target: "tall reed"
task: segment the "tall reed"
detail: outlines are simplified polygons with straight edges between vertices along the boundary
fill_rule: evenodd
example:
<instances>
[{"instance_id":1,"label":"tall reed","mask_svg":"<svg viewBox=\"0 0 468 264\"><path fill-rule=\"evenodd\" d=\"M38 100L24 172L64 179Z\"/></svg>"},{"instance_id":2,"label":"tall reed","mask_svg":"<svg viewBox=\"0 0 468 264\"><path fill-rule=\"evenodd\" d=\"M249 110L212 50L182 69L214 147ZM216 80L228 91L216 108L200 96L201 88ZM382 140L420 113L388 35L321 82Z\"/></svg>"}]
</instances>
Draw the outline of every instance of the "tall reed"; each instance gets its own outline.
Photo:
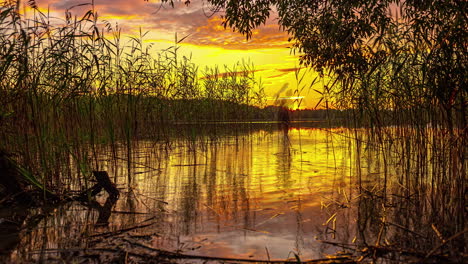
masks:
<instances>
[{"instance_id":1,"label":"tall reed","mask_svg":"<svg viewBox=\"0 0 468 264\"><path fill-rule=\"evenodd\" d=\"M396 20L389 25L388 33L379 39L369 40L369 54L379 59L366 71L357 72L353 75L332 78L325 92L334 98L334 107L353 110L349 125L355 127L355 133L351 134L355 141L358 182L361 194L358 205L360 212L358 222L362 231L371 228L370 217L376 219L379 235L371 242L361 233L361 241L368 244L396 243L392 246L435 253L430 250L437 248L439 253L461 256L461 252L466 252L466 210L467 150L468 142L467 107L468 91L466 87L467 66L466 47L459 45L460 39L454 41L447 38L459 34L454 31L460 17L455 17L454 28L420 29L429 31L418 35L410 28L416 21ZM382 166L379 174L366 173L366 162L378 162ZM363 128L368 132L365 138L359 137L357 131ZM386 56L378 57L378 51L385 51ZM375 152L379 155L365 156ZM466 40L466 34L459 37Z\"/></svg>"},{"instance_id":2,"label":"tall reed","mask_svg":"<svg viewBox=\"0 0 468 264\"><path fill-rule=\"evenodd\" d=\"M110 144L115 159L120 146L125 146L129 184L132 176L133 145L138 139L149 138L156 140L167 140L167 126L175 122L185 121L239 118L235 112L219 115L234 105L240 110L251 109L249 105L256 103L253 98L262 98L262 92L254 81L252 65L243 64L240 71L228 78L204 79L190 57L180 56L181 40L176 37L173 47L155 53L152 45L144 43L145 33L141 31L139 36L124 38L119 27L100 21L93 7L81 17L76 17L67 9L64 19L60 21L41 11L31 2L30 19L20 12L16 1L5 1L0 8L0 99L1 150L14 154L16 159L35 175L40 183L59 194L80 186L87 187L91 170L98 170L100 166L97 153L105 144ZM211 92L231 89L232 92L219 96ZM250 114L244 114L240 118L249 118Z\"/></svg>"}]
</instances>

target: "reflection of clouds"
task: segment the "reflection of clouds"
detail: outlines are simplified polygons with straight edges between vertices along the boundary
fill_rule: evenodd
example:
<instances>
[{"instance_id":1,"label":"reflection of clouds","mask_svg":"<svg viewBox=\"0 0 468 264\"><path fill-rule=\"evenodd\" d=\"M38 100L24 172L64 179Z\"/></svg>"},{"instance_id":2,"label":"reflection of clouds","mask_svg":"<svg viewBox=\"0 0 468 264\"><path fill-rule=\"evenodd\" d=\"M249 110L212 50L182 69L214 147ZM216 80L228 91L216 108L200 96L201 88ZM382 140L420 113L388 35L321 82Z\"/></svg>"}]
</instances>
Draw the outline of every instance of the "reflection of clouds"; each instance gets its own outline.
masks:
<instances>
[{"instance_id":1,"label":"reflection of clouds","mask_svg":"<svg viewBox=\"0 0 468 264\"><path fill-rule=\"evenodd\" d=\"M336 248L321 243L315 239L327 239L323 224L330 216L321 207L321 201L332 204L345 198L321 199L337 192L336 188L353 190L352 186L347 185L353 167L350 146L345 136L348 132L342 128L328 130L299 128L288 130L292 153L289 157L276 155L284 145L276 139L281 135L281 131L271 132L256 130L244 136L234 137L222 134L206 149L204 138L200 137L201 141L189 142L184 139L172 142L169 151L166 142L140 141L135 147L135 177L137 198L129 196L130 200L137 201L133 207L122 198L117 202L116 211L142 212L143 214L125 214L113 213L111 217L111 230L118 230L149 221L148 216L155 217L152 221L153 225L138 230L138 234L153 236L152 247L170 250L187 249L182 253L210 256L267 259L266 247L272 259L286 259L290 251L302 251L301 259L315 259L324 257L324 253L336 253ZM88 223L96 221L97 211L83 210L83 206L74 203L58 207L58 211L49 217L50 223L62 223L58 225L44 225L44 229L35 229L31 235L22 237L20 249L39 252L46 241L48 245L64 245L65 249L74 245L69 237L57 235L65 232L79 238L85 233L85 239L96 233L88 229ZM118 178L118 186L127 186L126 159L109 160L110 147L101 149L102 153L97 158L103 162L102 168ZM352 211L343 211L337 216L338 242L351 243L354 236L357 212L355 207ZM294 184L287 189L278 188L278 172L275 165L275 156L291 159L290 179ZM183 214L192 216L193 232L186 236L182 235ZM179 201L189 195L196 207L180 207ZM248 202L252 207L235 208L229 203L235 200ZM173 166L179 164L188 164L196 162L210 161L206 166ZM186 192L188 184L201 193L195 196ZM125 157L125 148L118 148L118 157ZM220 215L220 220L212 215L214 210ZM332 155L330 155L330 142L334 142ZM30 240L38 237L48 237L37 241ZM357 197L353 192L350 197ZM203 205L210 203L210 208ZM236 195L243 192L247 195Z\"/></svg>"},{"instance_id":2,"label":"reflection of clouds","mask_svg":"<svg viewBox=\"0 0 468 264\"><path fill-rule=\"evenodd\" d=\"M248 231L242 235L239 230L228 231L224 230L222 232L215 234L204 234L204 236L209 242L202 245L202 247L195 253L202 255L216 257L225 257L263 259L267 259L268 258L265 247L268 249L271 259L287 259L290 252L295 249L295 243L297 238L294 232L285 229L285 232L282 232L275 235L269 235ZM304 254L303 258L318 258L318 252L309 251ZM183 237L180 239L186 243L192 239L192 237ZM307 242L308 245L318 243L309 238ZM295 223L291 223L291 225L295 225Z\"/></svg>"},{"instance_id":3,"label":"reflection of clouds","mask_svg":"<svg viewBox=\"0 0 468 264\"><path fill-rule=\"evenodd\" d=\"M323 257L323 250L320 249L323 245L315 239L315 235L323 229L323 224L326 218L321 215L321 211L317 196L307 196L305 200L301 200L302 205L300 212L290 208L298 202L282 203L278 200L272 201L269 199L258 201L263 204L266 202L273 202L271 210L257 211L253 226L248 230L243 228L242 224L236 223L234 219L221 225L221 229L217 229L214 225L211 226L206 223L204 228L191 236L183 236L179 239L184 243L189 243L192 241L203 240L204 242L200 243L201 247L193 252L197 255L241 258L264 259L268 259L266 248L267 248L271 259L287 259L290 252L300 250L302 259L315 259ZM277 217L272 217L277 212L282 213ZM300 239L301 243L298 249L297 245ZM275 195L283 195L279 193Z\"/></svg>"},{"instance_id":4,"label":"reflection of clouds","mask_svg":"<svg viewBox=\"0 0 468 264\"><path fill-rule=\"evenodd\" d=\"M293 100L302 99L305 97L303 96L290 96L288 97L280 97L279 100Z\"/></svg>"},{"instance_id":5,"label":"reflection of clouds","mask_svg":"<svg viewBox=\"0 0 468 264\"><path fill-rule=\"evenodd\" d=\"M289 253L294 247L294 245L296 238L292 232L285 232L278 236L273 236L260 234L248 233L244 236L235 236L230 238L231 243L231 247L236 255L252 255L258 258L266 258L266 252L265 247L267 247L270 253L270 256L274 258L286 259Z\"/></svg>"}]
</instances>

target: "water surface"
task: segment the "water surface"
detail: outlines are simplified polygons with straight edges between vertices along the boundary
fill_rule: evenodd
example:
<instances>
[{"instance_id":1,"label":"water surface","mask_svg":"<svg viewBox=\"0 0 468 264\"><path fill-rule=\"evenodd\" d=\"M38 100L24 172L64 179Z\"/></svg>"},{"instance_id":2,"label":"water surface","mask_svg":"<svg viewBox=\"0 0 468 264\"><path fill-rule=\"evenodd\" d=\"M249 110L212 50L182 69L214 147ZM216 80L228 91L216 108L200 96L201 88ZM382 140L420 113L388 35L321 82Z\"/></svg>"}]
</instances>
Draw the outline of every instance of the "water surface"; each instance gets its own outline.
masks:
<instances>
[{"instance_id":1,"label":"water surface","mask_svg":"<svg viewBox=\"0 0 468 264\"><path fill-rule=\"evenodd\" d=\"M27 256L35 260L45 252L61 252L65 249L96 247L131 247L139 244L186 254L221 257L264 259L287 259L297 254L303 259L322 258L328 254L336 253L338 249L319 240L330 240L350 243L356 238L355 222L356 212L351 209L337 212L336 208L345 208L355 197L354 176L357 170L352 166L354 146L347 136L347 129L290 128L292 129L256 130L241 134L211 135L177 138L165 142L141 141L133 145L130 152L123 146L118 148L117 155L108 147L102 147L99 156L99 170L107 170L121 191L121 196L108 217L98 209L105 206L106 194L102 193L97 199L100 204L93 209L78 203L69 203L43 214L37 227L23 234L20 244L13 254L13 259ZM109 225L101 225L103 216L107 221ZM60 255L56 258L65 258L65 254ZM131 229L123 232L117 230Z\"/></svg>"}]
</instances>

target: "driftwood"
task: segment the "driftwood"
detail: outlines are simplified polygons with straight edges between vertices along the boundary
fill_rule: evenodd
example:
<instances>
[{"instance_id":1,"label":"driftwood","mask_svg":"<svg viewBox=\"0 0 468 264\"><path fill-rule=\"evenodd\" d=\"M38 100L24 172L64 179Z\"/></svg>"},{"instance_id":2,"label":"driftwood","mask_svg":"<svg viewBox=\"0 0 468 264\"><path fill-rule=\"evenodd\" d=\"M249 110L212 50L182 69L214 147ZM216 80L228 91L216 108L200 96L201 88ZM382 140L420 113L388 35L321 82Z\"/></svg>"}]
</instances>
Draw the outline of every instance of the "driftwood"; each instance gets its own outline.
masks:
<instances>
[{"instance_id":1,"label":"driftwood","mask_svg":"<svg viewBox=\"0 0 468 264\"><path fill-rule=\"evenodd\" d=\"M98 183L97 184L101 185L106 191L110 196L118 198L119 194L119 191L111 181L107 172L105 171L93 171L93 175L94 175Z\"/></svg>"},{"instance_id":2,"label":"driftwood","mask_svg":"<svg viewBox=\"0 0 468 264\"><path fill-rule=\"evenodd\" d=\"M117 200L120 194L118 190L115 186L111 181L107 172L105 171L93 171L93 174L97 182L94 186L78 195L78 196L72 198L71 200L83 201L84 202L89 201L89 198L94 196L96 195L104 189L109 195L109 198L111 198L111 200Z\"/></svg>"},{"instance_id":3,"label":"driftwood","mask_svg":"<svg viewBox=\"0 0 468 264\"><path fill-rule=\"evenodd\" d=\"M80 201L85 203L89 206L98 210L99 213L96 225L106 225L109 223L108 221L111 215L112 208L118 200L120 194L119 191L111 181L107 172L105 171L93 171L93 174L97 181L95 185L89 189L83 192L78 196L71 199L72 200ZM103 190L104 189L109 195L106 200L105 204L102 206L97 202L89 198L93 197Z\"/></svg>"},{"instance_id":4,"label":"driftwood","mask_svg":"<svg viewBox=\"0 0 468 264\"><path fill-rule=\"evenodd\" d=\"M112 209L119 197L119 191L111 181L106 171L94 171L93 174L97 181L93 187L83 192L78 196L61 199L57 196L49 191L32 184L25 179L21 173L19 165L0 149L0 194L4 197L0 197L0 205L5 201L14 202L16 207L8 209L11 205L8 205L7 210L0 211L0 263L9 262L9 253L16 248L21 240L21 230L28 229L34 227L55 208L60 204L73 201L80 201L84 203L88 206L98 210L99 214L96 225L107 225L111 215ZM36 202L41 197L51 202L52 206L46 207L44 212L29 218L30 212L28 208L41 205ZM93 196L97 195L103 188L109 195L103 207L97 202L90 199Z\"/></svg>"}]
</instances>

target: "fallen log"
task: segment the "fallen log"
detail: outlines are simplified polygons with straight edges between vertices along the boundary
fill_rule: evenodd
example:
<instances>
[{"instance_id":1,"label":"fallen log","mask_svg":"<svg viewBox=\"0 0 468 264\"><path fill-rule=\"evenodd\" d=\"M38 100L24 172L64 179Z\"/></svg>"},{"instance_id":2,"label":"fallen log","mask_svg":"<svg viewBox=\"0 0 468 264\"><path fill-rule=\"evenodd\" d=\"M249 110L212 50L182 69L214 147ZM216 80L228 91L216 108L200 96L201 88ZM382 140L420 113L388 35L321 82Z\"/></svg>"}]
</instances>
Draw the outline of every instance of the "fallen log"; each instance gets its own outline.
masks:
<instances>
[{"instance_id":1,"label":"fallen log","mask_svg":"<svg viewBox=\"0 0 468 264\"><path fill-rule=\"evenodd\" d=\"M120 193L116 186L111 181L107 172L105 171L93 171L93 174L97 182L94 186L87 190L83 192L78 196L71 199L71 200L80 201L84 203L88 206L94 208L98 210L99 214L96 224L99 226L108 225L108 221L111 215L112 209L119 197ZM109 195L106 200L105 204L102 206L97 202L90 199L102 191L103 188Z\"/></svg>"},{"instance_id":2,"label":"fallen log","mask_svg":"<svg viewBox=\"0 0 468 264\"><path fill-rule=\"evenodd\" d=\"M107 172L108 171L93 171L93 174L97 182L94 186L83 192L79 195L71 198L70 200L82 201L83 202L89 201L90 198L95 196L96 195L104 189L109 195L112 201L113 200L117 200L120 194L120 192L119 191L111 181Z\"/></svg>"},{"instance_id":3,"label":"fallen log","mask_svg":"<svg viewBox=\"0 0 468 264\"><path fill-rule=\"evenodd\" d=\"M93 171L93 174L96 179L98 183L97 184L101 185L108 194L112 197L118 198L120 193L113 183L111 181L107 172L108 171Z\"/></svg>"}]
</instances>

